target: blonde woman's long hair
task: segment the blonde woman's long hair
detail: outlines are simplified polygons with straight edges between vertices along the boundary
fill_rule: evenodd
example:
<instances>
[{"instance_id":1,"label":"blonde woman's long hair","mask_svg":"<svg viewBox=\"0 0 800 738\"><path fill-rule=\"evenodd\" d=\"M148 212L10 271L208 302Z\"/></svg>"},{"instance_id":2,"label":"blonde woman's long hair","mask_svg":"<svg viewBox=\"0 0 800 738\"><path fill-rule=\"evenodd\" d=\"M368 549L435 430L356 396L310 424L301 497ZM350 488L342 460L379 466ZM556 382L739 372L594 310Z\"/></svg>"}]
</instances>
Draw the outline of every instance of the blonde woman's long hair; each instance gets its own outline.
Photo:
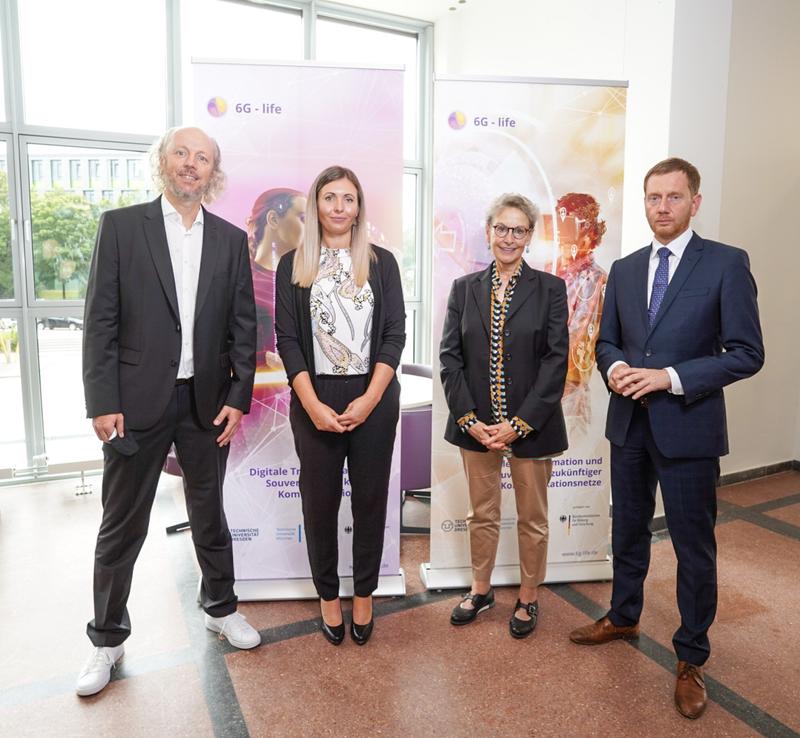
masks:
<instances>
[{"instance_id":1,"label":"blonde woman's long hair","mask_svg":"<svg viewBox=\"0 0 800 738\"><path fill-rule=\"evenodd\" d=\"M356 189L359 212L352 228L350 249L354 282L360 289L368 279L370 261L377 259L367 237L367 222L363 191L358 179L353 170L337 165L324 169L317 177L309 190L307 201L304 238L297 250L293 263L292 282L302 287L310 287L318 275L322 234L318 216L317 200L321 190L325 185L343 178L351 182Z\"/></svg>"}]
</instances>

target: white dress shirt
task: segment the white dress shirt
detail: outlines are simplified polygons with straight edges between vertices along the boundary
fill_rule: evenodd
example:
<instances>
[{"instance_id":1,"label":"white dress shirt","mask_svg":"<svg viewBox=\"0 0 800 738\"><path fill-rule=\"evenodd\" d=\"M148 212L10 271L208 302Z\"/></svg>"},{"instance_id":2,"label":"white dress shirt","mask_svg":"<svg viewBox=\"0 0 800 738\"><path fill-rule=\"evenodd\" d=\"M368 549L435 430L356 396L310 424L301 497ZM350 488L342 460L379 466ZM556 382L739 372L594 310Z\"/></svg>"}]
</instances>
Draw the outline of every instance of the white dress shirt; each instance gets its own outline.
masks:
<instances>
[{"instance_id":1,"label":"white dress shirt","mask_svg":"<svg viewBox=\"0 0 800 738\"><path fill-rule=\"evenodd\" d=\"M174 277L180 317L182 344L177 378L191 378L194 374L193 349L193 328L202 250L204 221L201 207L191 227L187 230L183 225L181 216L166 197L162 195L161 202L167 239Z\"/></svg>"},{"instance_id":2,"label":"white dress shirt","mask_svg":"<svg viewBox=\"0 0 800 738\"><path fill-rule=\"evenodd\" d=\"M648 273L647 304L650 303L656 270L660 260L658 253L659 249L665 246L672 252L668 258L668 285L674 275L689 242L694 234L693 229L688 229L667 244L661 244L654 239L651 245L651 253L649 258ZM676 395L684 395L684 390L679 376L673 367L664 367L671 379L671 387L669 391ZM622 361L617 361L610 366L606 376L611 375L616 366L627 363Z\"/></svg>"}]
</instances>

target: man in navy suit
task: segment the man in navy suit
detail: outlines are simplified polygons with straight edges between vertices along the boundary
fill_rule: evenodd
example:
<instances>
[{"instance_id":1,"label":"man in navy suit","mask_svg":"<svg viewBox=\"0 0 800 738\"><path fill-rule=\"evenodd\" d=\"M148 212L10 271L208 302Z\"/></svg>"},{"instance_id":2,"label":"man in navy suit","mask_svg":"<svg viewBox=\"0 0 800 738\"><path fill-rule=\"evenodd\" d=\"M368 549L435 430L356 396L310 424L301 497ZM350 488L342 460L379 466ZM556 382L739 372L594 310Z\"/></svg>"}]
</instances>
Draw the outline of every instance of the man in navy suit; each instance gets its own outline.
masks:
<instances>
[{"instance_id":1,"label":"man in navy suit","mask_svg":"<svg viewBox=\"0 0 800 738\"><path fill-rule=\"evenodd\" d=\"M719 459L728 449L723 386L755 374L763 366L764 352L754 283L747 254L741 249L701 238L688 227L701 204L699 171L686 160L670 158L651 167L644 180L646 216L654 234L653 243L614 263L609 276L596 354L599 368L611 393L606 430L611 446L613 586L610 612L595 623L572 631L570 640L585 646L638 637L644 582L649 567L651 531L657 481L661 487L667 524L677 559L677 600L682 621L672 640L679 662L674 704L682 715L697 719L707 706L702 667L711 652L707 633L716 614L717 594L715 523Z\"/></svg>"}]
</instances>

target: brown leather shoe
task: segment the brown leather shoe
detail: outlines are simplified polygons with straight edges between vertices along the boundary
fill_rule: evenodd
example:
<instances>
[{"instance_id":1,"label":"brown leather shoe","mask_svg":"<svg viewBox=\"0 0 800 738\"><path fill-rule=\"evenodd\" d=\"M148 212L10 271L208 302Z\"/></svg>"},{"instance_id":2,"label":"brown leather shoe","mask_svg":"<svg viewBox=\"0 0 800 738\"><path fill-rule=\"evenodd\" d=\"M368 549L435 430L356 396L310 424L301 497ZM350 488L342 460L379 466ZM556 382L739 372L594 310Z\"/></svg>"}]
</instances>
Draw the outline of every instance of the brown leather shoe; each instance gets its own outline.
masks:
<instances>
[{"instance_id":1,"label":"brown leather shoe","mask_svg":"<svg viewBox=\"0 0 800 738\"><path fill-rule=\"evenodd\" d=\"M606 615L604 617L589 625L578 628L572 631L569 636L571 641L580 645L597 645L620 639L630 640L639 637L639 627L638 623L631 626L615 626Z\"/></svg>"},{"instance_id":2,"label":"brown leather shoe","mask_svg":"<svg viewBox=\"0 0 800 738\"><path fill-rule=\"evenodd\" d=\"M684 716L690 719L699 718L703 713L707 705L707 698L704 680L702 671L702 667L693 665L683 661L679 661L677 667L677 679L675 693L675 704L678 711Z\"/></svg>"}]
</instances>

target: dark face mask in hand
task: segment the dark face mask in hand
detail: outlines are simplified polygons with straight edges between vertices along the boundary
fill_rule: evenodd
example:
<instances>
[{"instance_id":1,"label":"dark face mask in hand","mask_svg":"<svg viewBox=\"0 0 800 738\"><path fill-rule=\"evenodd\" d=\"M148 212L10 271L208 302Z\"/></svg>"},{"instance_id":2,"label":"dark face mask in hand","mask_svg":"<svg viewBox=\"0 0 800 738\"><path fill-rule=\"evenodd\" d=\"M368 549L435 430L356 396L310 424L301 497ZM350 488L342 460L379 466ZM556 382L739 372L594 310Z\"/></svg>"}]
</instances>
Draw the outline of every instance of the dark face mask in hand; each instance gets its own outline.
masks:
<instances>
[{"instance_id":1,"label":"dark face mask in hand","mask_svg":"<svg viewBox=\"0 0 800 738\"><path fill-rule=\"evenodd\" d=\"M131 456L137 453L139 449L139 446L129 430L124 437L115 436L110 440L106 442L109 445L119 453L126 456Z\"/></svg>"}]
</instances>

